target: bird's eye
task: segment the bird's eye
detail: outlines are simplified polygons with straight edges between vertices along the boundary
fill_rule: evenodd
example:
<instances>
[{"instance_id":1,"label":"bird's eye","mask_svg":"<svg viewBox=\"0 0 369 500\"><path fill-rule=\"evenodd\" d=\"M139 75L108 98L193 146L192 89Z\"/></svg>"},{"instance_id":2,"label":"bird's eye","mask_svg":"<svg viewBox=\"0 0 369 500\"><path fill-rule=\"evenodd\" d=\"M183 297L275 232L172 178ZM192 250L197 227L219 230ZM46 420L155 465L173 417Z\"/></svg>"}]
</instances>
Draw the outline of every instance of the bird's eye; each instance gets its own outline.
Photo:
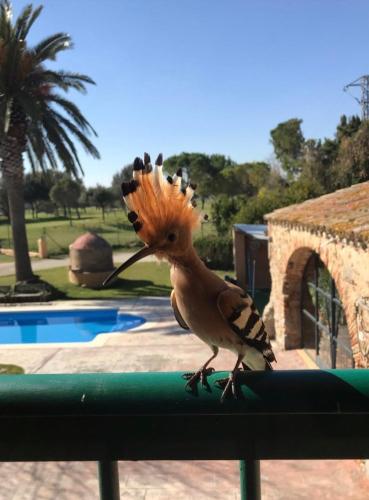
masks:
<instances>
[{"instance_id":1,"label":"bird's eye","mask_svg":"<svg viewBox=\"0 0 369 500\"><path fill-rule=\"evenodd\" d=\"M167 237L168 241L173 242L176 240L176 235L173 233L169 233Z\"/></svg>"}]
</instances>

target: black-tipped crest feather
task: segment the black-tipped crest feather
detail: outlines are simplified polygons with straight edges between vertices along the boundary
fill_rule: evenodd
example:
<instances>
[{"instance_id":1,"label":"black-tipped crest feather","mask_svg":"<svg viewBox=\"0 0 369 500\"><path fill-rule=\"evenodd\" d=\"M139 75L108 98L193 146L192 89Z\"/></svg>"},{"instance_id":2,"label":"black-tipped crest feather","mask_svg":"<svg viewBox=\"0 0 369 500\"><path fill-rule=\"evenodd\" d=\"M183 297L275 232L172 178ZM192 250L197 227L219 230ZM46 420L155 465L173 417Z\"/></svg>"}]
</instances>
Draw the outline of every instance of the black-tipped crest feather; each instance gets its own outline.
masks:
<instances>
[{"instance_id":1,"label":"black-tipped crest feather","mask_svg":"<svg viewBox=\"0 0 369 500\"><path fill-rule=\"evenodd\" d=\"M149 164L151 161L150 156L149 154L145 152L144 155L144 164L145 166Z\"/></svg>"},{"instance_id":2,"label":"black-tipped crest feather","mask_svg":"<svg viewBox=\"0 0 369 500\"><path fill-rule=\"evenodd\" d=\"M136 157L133 164L133 170L137 171L144 170L145 167L144 166L142 159L138 157Z\"/></svg>"},{"instance_id":3,"label":"black-tipped crest feather","mask_svg":"<svg viewBox=\"0 0 369 500\"><path fill-rule=\"evenodd\" d=\"M162 153L160 153L157 158L155 164L158 166L162 166L163 164L163 157Z\"/></svg>"}]
</instances>

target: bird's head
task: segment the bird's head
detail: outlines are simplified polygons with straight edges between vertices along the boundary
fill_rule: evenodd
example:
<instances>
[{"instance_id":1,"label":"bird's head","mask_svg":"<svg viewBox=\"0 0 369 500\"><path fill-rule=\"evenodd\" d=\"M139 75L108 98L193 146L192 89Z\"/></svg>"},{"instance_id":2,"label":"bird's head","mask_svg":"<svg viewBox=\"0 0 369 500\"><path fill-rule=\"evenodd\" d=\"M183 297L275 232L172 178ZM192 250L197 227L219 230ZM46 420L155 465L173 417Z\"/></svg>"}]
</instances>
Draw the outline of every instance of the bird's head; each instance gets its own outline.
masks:
<instances>
[{"instance_id":1,"label":"bird's head","mask_svg":"<svg viewBox=\"0 0 369 500\"><path fill-rule=\"evenodd\" d=\"M192 245L192 231L200 223L200 215L195 209L191 201L196 188L194 184L182 185L182 173L180 168L174 176L164 177L162 171L163 159L161 153L152 167L149 156L145 152L144 159L136 158L133 165L133 180L122 183L122 190L123 198L128 210L128 218L140 239L144 242L145 246L119 267L104 281L104 285L108 284L113 278L137 261L149 255L154 254L159 258L165 258L170 262L176 262L188 252Z\"/></svg>"}]
</instances>

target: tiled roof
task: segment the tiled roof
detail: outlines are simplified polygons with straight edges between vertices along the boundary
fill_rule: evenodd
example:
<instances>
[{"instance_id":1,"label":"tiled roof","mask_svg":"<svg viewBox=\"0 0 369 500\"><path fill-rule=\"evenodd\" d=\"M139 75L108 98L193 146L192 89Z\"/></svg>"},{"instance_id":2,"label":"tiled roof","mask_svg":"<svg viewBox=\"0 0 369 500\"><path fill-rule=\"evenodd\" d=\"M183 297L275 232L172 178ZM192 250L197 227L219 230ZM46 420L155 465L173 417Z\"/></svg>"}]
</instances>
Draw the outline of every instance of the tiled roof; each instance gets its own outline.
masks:
<instances>
[{"instance_id":1,"label":"tiled roof","mask_svg":"<svg viewBox=\"0 0 369 500\"><path fill-rule=\"evenodd\" d=\"M305 202L278 209L273 212L266 215L265 218L268 222L282 224L316 232L321 231L347 239L357 241L369 241L369 182L364 182Z\"/></svg>"}]
</instances>

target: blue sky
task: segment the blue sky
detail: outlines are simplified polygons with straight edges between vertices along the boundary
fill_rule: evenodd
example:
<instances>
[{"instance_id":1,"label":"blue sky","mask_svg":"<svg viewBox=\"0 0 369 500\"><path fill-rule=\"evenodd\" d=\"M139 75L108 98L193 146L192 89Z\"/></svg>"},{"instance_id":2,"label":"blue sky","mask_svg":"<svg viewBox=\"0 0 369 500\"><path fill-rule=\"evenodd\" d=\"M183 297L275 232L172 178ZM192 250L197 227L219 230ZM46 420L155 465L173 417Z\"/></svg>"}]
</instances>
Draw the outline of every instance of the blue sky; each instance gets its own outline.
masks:
<instances>
[{"instance_id":1,"label":"blue sky","mask_svg":"<svg viewBox=\"0 0 369 500\"><path fill-rule=\"evenodd\" d=\"M96 144L102 156L100 161L92 160L81 151L86 185L102 184L109 185L113 174L146 150L154 156L163 151L165 157L184 151L227 154L237 162L271 159L272 150L268 133L280 122L293 117L302 118L305 137L328 137L333 135L340 115L360 113L359 105L342 90L343 86L369 71L369 2L362 0L55 0L43 0L44 11L30 34L30 43L36 42L45 36L60 31L68 32L74 40L75 48L62 54L57 61L58 67L87 73L97 82L97 87L91 87L87 96L72 95L99 134ZM18 11L27 2L13 0L14 10Z\"/></svg>"}]
</instances>

